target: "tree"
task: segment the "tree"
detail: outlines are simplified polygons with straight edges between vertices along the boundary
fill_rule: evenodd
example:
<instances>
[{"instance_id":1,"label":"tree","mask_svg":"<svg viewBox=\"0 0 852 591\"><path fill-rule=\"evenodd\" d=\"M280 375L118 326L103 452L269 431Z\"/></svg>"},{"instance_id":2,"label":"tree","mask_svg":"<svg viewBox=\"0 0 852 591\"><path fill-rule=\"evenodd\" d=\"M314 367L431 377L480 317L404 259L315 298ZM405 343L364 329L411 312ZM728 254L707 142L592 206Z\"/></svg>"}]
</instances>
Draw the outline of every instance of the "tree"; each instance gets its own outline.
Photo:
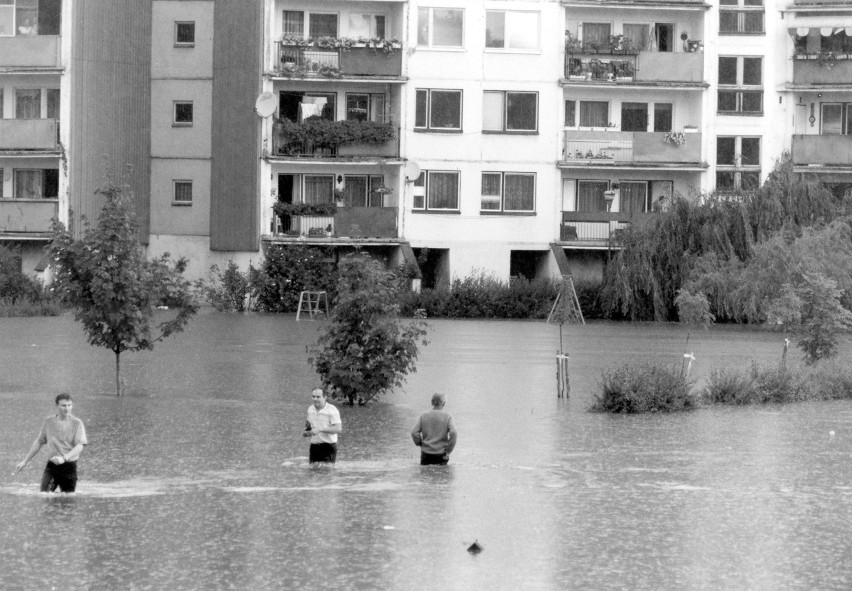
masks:
<instances>
[{"instance_id":1,"label":"tree","mask_svg":"<svg viewBox=\"0 0 852 591\"><path fill-rule=\"evenodd\" d=\"M398 318L399 308L397 304L400 280L396 274L384 268L379 262L364 255L357 254L344 257L339 263L337 291L330 326L319 339L313 364L325 387L330 388L334 396L346 399L350 404L367 402L381 393L401 384L405 375L416 371L415 363L418 352L418 341L425 345L426 323L419 317L404 325Z\"/></svg>"},{"instance_id":2,"label":"tree","mask_svg":"<svg viewBox=\"0 0 852 591\"><path fill-rule=\"evenodd\" d=\"M198 309L190 284L180 275L186 266L185 258L172 262L167 253L157 260L147 260L137 238L139 227L125 190L109 184L96 192L106 200L94 228L86 224L82 239L75 239L60 222L54 221L52 241L49 250L56 269L55 276L56 288L62 298L75 309L75 319L81 323L91 345L109 348L115 355L116 395L121 396L120 356L123 351L151 350L154 344L183 329ZM167 308L178 312L155 324L155 307Z\"/></svg>"}]
</instances>

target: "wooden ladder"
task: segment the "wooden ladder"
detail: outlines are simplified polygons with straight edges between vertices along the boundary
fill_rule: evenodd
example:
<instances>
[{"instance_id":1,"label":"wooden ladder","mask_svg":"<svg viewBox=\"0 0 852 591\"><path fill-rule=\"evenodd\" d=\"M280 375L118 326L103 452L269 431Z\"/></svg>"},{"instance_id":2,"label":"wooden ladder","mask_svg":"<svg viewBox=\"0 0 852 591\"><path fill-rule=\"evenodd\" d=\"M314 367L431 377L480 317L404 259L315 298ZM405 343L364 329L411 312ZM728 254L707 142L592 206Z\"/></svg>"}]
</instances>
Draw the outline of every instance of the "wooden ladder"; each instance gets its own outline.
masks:
<instances>
[{"instance_id":1,"label":"wooden ladder","mask_svg":"<svg viewBox=\"0 0 852 591\"><path fill-rule=\"evenodd\" d=\"M327 295L327 291L313 291L301 290L296 319L299 322L301 313L306 307L310 320L314 320L316 315L322 311L320 307L321 302L324 303L324 312L327 319L329 316L329 312Z\"/></svg>"}]
</instances>

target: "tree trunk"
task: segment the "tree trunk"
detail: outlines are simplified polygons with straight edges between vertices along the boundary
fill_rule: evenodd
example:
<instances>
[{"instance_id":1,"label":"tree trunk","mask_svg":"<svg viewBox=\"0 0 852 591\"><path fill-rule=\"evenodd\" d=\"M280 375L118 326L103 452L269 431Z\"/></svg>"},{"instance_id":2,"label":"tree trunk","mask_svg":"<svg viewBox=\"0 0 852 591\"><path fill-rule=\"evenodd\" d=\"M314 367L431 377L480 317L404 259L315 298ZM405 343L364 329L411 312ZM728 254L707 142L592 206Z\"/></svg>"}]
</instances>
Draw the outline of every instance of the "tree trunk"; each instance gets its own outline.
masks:
<instances>
[{"instance_id":1,"label":"tree trunk","mask_svg":"<svg viewBox=\"0 0 852 591\"><path fill-rule=\"evenodd\" d=\"M120 370L120 352L116 351L115 354L115 376L116 390L116 394L119 398L121 395Z\"/></svg>"}]
</instances>

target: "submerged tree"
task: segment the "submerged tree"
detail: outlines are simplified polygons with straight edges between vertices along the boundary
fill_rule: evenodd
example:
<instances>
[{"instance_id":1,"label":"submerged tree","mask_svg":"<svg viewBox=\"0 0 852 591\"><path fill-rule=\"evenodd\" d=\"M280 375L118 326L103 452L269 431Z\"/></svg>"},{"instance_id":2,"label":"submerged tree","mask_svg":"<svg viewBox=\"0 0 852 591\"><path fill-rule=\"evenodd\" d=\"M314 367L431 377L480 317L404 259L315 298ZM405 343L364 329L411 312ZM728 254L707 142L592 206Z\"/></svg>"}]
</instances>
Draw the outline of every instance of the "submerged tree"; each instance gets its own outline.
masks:
<instances>
[{"instance_id":1,"label":"submerged tree","mask_svg":"<svg viewBox=\"0 0 852 591\"><path fill-rule=\"evenodd\" d=\"M418 342L425 345L426 323L419 317L405 323L399 320L398 293L400 281L397 275L383 267L381 263L364 255L357 254L344 257L339 263L337 292L330 325L318 342L314 364L324 386L330 389L335 397L343 398L351 404L369 401L383 392L400 385L407 374L416 371L415 363L418 352Z\"/></svg>"},{"instance_id":2,"label":"submerged tree","mask_svg":"<svg viewBox=\"0 0 852 591\"><path fill-rule=\"evenodd\" d=\"M91 345L109 348L115 355L116 394L121 396L120 356L123 351L151 350L154 344L183 329L198 309L190 284L180 275L187 265L184 259L172 262L167 253L158 260L146 260L143 249L137 239L138 225L127 195L120 187L107 186L96 191L106 200L94 228L87 224L82 239L75 239L59 221L54 222L53 239L49 249L56 269L55 278L57 290L65 301L75 308L75 319L81 322ZM155 323L155 307L169 308L169 319Z\"/></svg>"}]
</instances>

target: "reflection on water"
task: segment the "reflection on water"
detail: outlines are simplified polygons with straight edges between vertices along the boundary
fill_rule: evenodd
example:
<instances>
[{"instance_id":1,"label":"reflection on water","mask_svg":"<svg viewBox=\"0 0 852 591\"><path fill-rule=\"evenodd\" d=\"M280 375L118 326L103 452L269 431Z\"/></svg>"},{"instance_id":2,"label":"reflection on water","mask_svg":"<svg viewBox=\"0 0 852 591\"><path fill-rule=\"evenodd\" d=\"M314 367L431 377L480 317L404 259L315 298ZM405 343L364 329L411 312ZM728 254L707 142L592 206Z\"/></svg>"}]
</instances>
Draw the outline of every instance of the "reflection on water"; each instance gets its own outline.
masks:
<instances>
[{"instance_id":1,"label":"reflection on water","mask_svg":"<svg viewBox=\"0 0 852 591\"><path fill-rule=\"evenodd\" d=\"M335 467L310 468L301 429L315 379L304 354L321 323L295 323L292 318L204 313L185 332L148 353L126 355L123 361L129 396L112 396L112 353L90 348L72 319L0 319L0 460L8 471L0 480L0 589L275 589L312 587L356 589L846 589L852 574L848 524L852 522L852 404L847 401L760 408L708 409L682 415L627 417L586 413L603 368L630 359L665 358L679 365L686 334L676 326L599 324L566 328L565 341L571 355L572 398L558 401L555 394L556 328L539 323L434 321L430 341L406 387L369 409L341 407L344 429ZM85 420L91 441L81 460L78 493L72 496L36 492L44 454L17 476L8 475L33 441L42 417L52 412L52 394L65 388L75 395L75 412ZM753 361L776 363L782 350L779 335L719 326L689 339L699 381L716 365L746 367ZM435 390L444 392L461 435L449 467L423 467L407 432ZM475 557L465 550L475 539L486 549Z\"/></svg>"}]
</instances>

